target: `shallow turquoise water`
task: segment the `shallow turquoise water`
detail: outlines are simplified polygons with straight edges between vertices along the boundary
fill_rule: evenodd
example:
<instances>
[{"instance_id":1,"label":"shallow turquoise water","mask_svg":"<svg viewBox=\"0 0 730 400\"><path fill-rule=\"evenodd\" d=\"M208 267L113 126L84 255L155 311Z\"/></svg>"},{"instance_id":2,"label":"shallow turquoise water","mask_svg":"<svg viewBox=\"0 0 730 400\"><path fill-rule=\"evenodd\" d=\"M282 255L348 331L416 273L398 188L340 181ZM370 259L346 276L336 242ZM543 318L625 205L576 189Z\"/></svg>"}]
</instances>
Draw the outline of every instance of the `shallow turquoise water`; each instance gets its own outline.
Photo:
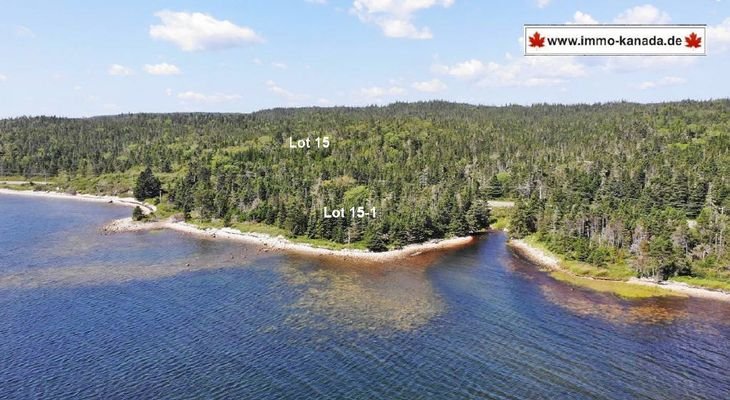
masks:
<instances>
[{"instance_id":1,"label":"shallow turquoise water","mask_svg":"<svg viewBox=\"0 0 730 400\"><path fill-rule=\"evenodd\" d=\"M491 234L465 249L380 266L264 252L255 247L219 240L205 240L170 232L103 234L100 229L109 220L129 215L130 209L109 205L0 195L0 398L390 398L510 398L721 399L730 394L730 304L696 299L656 299L632 302L572 288L552 280L508 251L501 234Z\"/></svg>"}]
</instances>

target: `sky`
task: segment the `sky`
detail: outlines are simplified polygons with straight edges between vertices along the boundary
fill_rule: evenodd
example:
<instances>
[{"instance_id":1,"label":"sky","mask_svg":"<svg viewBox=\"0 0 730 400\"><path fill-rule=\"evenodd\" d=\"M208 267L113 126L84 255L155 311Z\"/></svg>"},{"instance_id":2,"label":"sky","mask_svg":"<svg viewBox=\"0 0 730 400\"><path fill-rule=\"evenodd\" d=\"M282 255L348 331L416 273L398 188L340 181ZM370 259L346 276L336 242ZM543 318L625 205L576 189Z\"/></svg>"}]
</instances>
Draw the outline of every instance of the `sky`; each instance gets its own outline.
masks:
<instances>
[{"instance_id":1,"label":"sky","mask_svg":"<svg viewBox=\"0 0 730 400\"><path fill-rule=\"evenodd\" d=\"M248 112L275 107L389 104L398 101L442 100L491 105L547 103L588 103L625 100L647 102L730 97L730 81L726 72L730 63L730 0L656 1L604 1L516 0L509 2L466 0L302 0L234 1L26 1L3 2L0 22L0 116L49 115L77 117L135 112L170 112L185 111ZM679 23L708 25L707 57L523 57L522 24L569 23Z\"/></svg>"}]
</instances>

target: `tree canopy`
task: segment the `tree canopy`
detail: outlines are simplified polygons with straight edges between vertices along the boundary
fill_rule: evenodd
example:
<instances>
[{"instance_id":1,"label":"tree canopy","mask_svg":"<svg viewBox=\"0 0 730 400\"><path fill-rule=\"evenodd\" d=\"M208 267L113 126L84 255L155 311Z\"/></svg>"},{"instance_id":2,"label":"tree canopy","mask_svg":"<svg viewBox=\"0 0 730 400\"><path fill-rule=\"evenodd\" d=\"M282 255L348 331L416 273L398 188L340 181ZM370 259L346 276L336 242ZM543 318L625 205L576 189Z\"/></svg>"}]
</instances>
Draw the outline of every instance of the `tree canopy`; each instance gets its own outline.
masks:
<instances>
[{"instance_id":1,"label":"tree canopy","mask_svg":"<svg viewBox=\"0 0 730 400\"><path fill-rule=\"evenodd\" d=\"M161 183L159 179L155 177L149 165L138 177L133 192L135 198L142 201L143 200L156 197L161 195Z\"/></svg>"},{"instance_id":2,"label":"tree canopy","mask_svg":"<svg viewBox=\"0 0 730 400\"><path fill-rule=\"evenodd\" d=\"M684 273L701 264L718 270L728 267L728 211L730 207L730 100L652 104L615 103L588 105L548 105L491 107L441 102L397 103L386 107L273 109L247 114L180 113L176 114L136 114L80 119L45 117L0 120L0 174L64 176L70 181L93 178L98 192L107 189L113 177L141 173L135 196L145 198L160 195L152 171L161 178L171 206L190 217L206 220L243 221L274 225L292 235L343 243L362 242L376 251L445 236L466 234L486 228L490 217L486 201L498 197L518 199L511 232L516 236L536 234L554 249L577 259L602 264L624 258L637 259L637 270L646 275ZM328 148L289 149L289 139L327 137L332 142ZM377 218L352 218L349 207L376 208ZM342 219L323 219L323 207L348 209Z\"/></svg>"}]
</instances>

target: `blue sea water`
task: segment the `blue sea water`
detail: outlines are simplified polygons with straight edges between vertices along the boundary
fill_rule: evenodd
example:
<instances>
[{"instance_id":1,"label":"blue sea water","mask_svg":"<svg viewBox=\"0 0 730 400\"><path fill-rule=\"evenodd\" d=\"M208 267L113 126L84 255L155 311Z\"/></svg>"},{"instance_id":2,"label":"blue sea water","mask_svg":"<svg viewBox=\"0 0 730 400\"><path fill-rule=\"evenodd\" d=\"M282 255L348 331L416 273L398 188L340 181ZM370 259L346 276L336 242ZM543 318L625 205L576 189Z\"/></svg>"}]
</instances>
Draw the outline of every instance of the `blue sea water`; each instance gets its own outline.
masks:
<instances>
[{"instance_id":1,"label":"blue sea water","mask_svg":"<svg viewBox=\"0 0 730 400\"><path fill-rule=\"evenodd\" d=\"M629 301L576 288L555 281L509 251L500 232L487 235L468 248L380 265L333 259L282 254L219 239L201 239L169 231L107 234L100 228L112 219L128 216L131 209L112 205L0 195L0 398L4 399L325 398L449 399L488 398L724 399L730 397L730 304L700 299L670 298Z\"/></svg>"}]
</instances>

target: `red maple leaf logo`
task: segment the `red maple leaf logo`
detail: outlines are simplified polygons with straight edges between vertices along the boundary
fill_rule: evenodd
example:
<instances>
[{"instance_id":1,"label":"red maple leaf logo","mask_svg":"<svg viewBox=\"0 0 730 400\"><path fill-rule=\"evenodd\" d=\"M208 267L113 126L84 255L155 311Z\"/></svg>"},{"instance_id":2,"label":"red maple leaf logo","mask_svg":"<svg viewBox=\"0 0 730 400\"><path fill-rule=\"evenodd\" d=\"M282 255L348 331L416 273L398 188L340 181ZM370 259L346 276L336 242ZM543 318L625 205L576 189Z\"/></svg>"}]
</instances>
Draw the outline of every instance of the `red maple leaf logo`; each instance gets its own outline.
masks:
<instances>
[{"instance_id":1,"label":"red maple leaf logo","mask_svg":"<svg viewBox=\"0 0 730 400\"><path fill-rule=\"evenodd\" d=\"M701 44L702 38L697 36L698 35L694 32L693 31L690 35L685 37L686 47L691 48L700 48Z\"/></svg>"},{"instance_id":2,"label":"red maple leaf logo","mask_svg":"<svg viewBox=\"0 0 730 400\"><path fill-rule=\"evenodd\" d=\"M529 46L532 47L540 47L538 48L544 47L545 37L540 37L542 36L538 33L540 32L535 32L532 36L528 37L529 41Z\"/></svg>"}]
</instances>

